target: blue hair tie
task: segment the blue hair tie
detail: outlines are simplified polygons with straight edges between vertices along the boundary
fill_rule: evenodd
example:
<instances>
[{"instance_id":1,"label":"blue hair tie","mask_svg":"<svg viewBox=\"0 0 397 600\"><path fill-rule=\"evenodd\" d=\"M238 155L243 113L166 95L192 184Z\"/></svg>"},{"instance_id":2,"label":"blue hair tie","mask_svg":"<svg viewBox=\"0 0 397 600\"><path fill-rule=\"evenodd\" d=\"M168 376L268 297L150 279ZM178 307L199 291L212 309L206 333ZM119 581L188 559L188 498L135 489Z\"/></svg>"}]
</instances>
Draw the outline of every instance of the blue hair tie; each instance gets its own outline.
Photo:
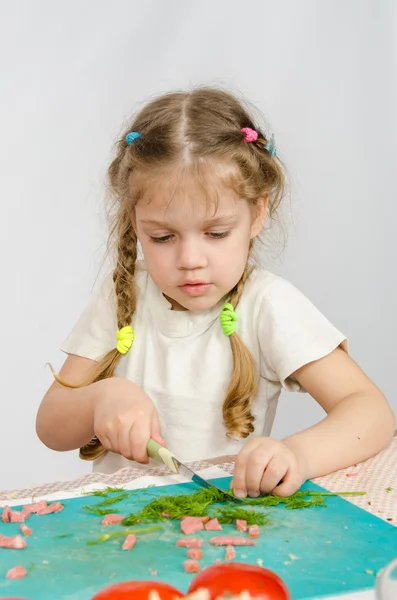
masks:
<instances>
[{"instance_id":1,"label":"blue hair tie","mask_svg":"<svg viewBox=\"0 0 397 600\"><path fill-rule=\"evenodd\" d=\"M275 140L273 133L270 140L271 141L268 141L265 147L265 149L269 152L272 157L276 156L277 152L276 153Z\"/></svg>"},{"instance_id":2,"label":"blue hair tie","mask_svg":"<svg viewBox=\"0 0 397 600\"><path fill-rule=\"evenodd\" d=\"M132 145L135 140L141 137L141 136L138 132L134 131L132 132L130 132L126 135L125 140L128 145Z\"/></svg>"}]
</instances>

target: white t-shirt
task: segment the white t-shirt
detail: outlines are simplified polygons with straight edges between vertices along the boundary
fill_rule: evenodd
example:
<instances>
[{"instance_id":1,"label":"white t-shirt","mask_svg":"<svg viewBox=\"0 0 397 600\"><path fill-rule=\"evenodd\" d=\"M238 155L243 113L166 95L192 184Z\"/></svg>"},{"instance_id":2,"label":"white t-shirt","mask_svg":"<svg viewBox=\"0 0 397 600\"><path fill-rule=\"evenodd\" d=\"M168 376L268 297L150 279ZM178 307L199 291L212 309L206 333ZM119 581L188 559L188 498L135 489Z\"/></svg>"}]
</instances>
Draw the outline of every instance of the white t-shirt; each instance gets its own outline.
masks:
<instances>
[{"instance_id":1,"label":"white t-shirt","mask_svg":"<svg viewBox=\"0 0 397 600\"><path fill-rule=\"evenodd\" d=\"M172 311L171 306L149 275L141 261L136 276L138 291L137 308L132 320L135 336L133 346L126 355L121 356L114 375L128 378L146 392L158 410L162 435L169 449L183 462L237 453L247 440L232 440L227 438L222 416L222 406L230 381L233 365L230 341L221 328L219 317L223 302L206 312ZM347 348L346 338L324 317L302 293L285 280L261 269L255 269L246 284L237 307L237 331L253 355L258 371L258 392L252 406L256 436L270 436L281 388L300 392L300 385L290 376L299 368L330 353L340 345ZM89 304L62 346L64 352L98 360L116 345L116 307L112 278L103 284L99 293ZM131 465L131 461L110 451L94 462L94 470L109 473Z\"/></svg>"}]
</instances>

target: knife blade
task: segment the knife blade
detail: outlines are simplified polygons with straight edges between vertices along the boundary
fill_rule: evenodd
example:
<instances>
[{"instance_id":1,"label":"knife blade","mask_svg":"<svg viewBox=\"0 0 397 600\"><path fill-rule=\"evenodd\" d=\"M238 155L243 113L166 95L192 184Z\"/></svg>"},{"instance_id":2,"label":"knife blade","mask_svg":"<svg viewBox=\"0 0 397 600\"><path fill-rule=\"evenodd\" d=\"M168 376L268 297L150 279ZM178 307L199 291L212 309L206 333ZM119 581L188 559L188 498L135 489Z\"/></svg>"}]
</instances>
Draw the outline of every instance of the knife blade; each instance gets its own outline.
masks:
<instances>
[{"instance_id":1,"label":"knife blade","mask_svg":"<svg viewBox=\"0 0 397 600\"><path fill-rule=\"evenodd\" d=\"M245 504L244 499L237 498L233 495L231 495L211 482L205 479L174 456L170 451L159 444L152 439L150 439L147 446L147 451L150 458L161 462L166 465L169 469L175 473L178 473L186 477L198 485L205 488L211 488L216 490L224 496L227 500Z\"/></svg>"}]
</instances>

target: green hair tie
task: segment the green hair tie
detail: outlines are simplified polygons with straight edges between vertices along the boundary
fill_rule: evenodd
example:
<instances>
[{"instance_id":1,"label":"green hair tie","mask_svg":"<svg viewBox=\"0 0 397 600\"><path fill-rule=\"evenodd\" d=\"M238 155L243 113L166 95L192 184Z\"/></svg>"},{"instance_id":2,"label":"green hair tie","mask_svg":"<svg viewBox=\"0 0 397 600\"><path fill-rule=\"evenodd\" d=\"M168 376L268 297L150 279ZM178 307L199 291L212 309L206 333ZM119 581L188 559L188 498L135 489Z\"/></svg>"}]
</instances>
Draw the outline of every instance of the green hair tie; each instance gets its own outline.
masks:
<instances>
[{"instance_id":1,"label":"green hair tie","mask_svg":"<svg viewBox=\"0 0 397 600\"><path fill-rule=\"evenodd\" d=\"M222 307L222 311L220 315L220 319L221 325L226 336L230 336L235 332L236 328L237 315L236 314L234 308L230 303L227 303Z\"/></svg>"}]
</instances>

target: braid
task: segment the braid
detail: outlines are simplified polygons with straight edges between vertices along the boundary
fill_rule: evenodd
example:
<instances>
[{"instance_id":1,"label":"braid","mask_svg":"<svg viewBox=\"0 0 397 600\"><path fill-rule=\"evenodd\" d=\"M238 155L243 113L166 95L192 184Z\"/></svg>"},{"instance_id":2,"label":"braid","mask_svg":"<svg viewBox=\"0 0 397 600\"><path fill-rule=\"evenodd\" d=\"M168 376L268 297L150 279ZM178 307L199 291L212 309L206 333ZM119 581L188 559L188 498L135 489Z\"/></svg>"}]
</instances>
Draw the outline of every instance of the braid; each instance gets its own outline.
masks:
<instances>
[{"instance_id":1,"label":"braid","mask_svg":"<svg viewBox=\"0 0 397 600\"><path fill-rule=\"evenodd\" d=\"M255 396L257 387L256 380L256 372L254 360L250 352L236 332L229 336L232 351L234 367L230 385L225 399L223 405L223 418L228 437L233 436L245 438L254 431L253 423L254 418L251 412L251 400ZM236 308L244 288L244 286L250 275L252 269L247 265L239 281L232 292L229 302Z\"/></svg>"},{"instance_id":2,"label":"braid","mask_svg":"<svg viewBox=\"0 0 397 600\"><path fill-rule=\"evenodd\" d=\"M117 265L113 274L117 303L117 315L118 327L121 328L130 324L132 316L136 309L136 291L134 278L137 255L137 240L135 232L129 219L119 232L118 243L118 258ZM84 385L107 378L112 377L117 364L121 355L116 348L106 354L104 358L101 360L91 381L83 383ZM80 449L80 458L87 460L94 460L100 457L106 451L98 438L94 437L91 441Z\"/></svg>"}]
</instances>

